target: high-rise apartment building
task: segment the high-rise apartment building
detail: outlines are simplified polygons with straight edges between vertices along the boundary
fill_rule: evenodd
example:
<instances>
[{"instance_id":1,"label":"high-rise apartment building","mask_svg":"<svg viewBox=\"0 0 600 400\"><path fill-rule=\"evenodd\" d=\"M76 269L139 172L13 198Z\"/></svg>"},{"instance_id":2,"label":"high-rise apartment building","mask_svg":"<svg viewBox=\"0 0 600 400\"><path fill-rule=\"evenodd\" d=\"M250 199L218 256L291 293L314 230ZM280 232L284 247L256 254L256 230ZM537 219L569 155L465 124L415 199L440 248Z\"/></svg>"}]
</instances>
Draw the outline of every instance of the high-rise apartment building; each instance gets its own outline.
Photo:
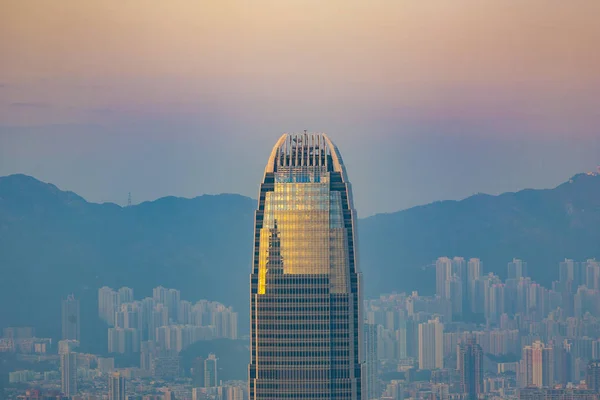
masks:
<instances>
[{"instance_id":1,"label":"high-rise apartment building","mask_svg":"<svg viewBox=\"0 0 600 400\"><path fill-rule=\"evenodd\" d=\"M365 389L365 400L378 399L381 394L379 390L378 379L378 326L374 324L365 324L364 331L365 368L365 375L363 380L363 384Z\"/></svg>"},{"instance_id":2,"label":"high-rise apartment building","mask_svg":"<svg viewBox=\"0 0 600 400\"><path fill-rule=\"evenodd\" d=\"M125 377L120 374L118 371L109 375L108 382L108 400L126 400L126 384Z\"/></svg>"},{"instance_id":3,"label":"high-rise apartment building","mask_svg":"<svg viewBox=\"0 0 600 400\"><path fill-rule=\"evenodd\" d=\"M156 303L166 304L168 295L169 289L165 288L161 286L159 286L153 289L153 298Z\"/></svg>"},{"instance_id":4,"label":"high-rise apartment building","mask_svg":"<svg viewBox=\"0 0 600 400\"><path fill-rule=\"evenodd\" d=\"M166 304L169 310L169 315L171 319L175 322L177 318L180 299L180 291L175 289L169 289L168 291Z\"/></svg>"},{"instance_id":5,"label":"high-rise apartment building","mask_svg":"<svg viewBox=\"0 0 600 400\"><path fill-rule=\"evenodd\" d=\"M192 374L193 385L196 387L204 387L204 369L205 359L202 357L196 357L192 363L192 371L191 376Z\"/></svg>"},{"instance_id":6,"label":"high-rise apartment building","mask_svg":"<svg viewBox=\"0 0 600 400\"><path fill-rule=\"evenodd\" d=\"M585 283L583 279L585 275L582 272L580 263L576 262L571 259L566 259L559 264L559 281L562 285L564 290L567 286L572 292L581 284Z\"/></svg>"},{"instance_id":7,"label":"high-rise apartment building","mask_svg":"<svg viewBox=\"0 0 600 400\"><path fill-rule=\"evenodd\" d=\"M464 343L457 345L457 361L460 379L461 392L466 395L466 400L477 400L480 393L483 393L483 351L481 347L474 338L470 338Z\"/></svg>"},{"instance_id":8,"label":"high-rise apartment building","mask_svg":"<svg viewBox=\"0 0 600 400\"><path fill-rule=\"evenodd\" d=\"M67 299L62 301L62 340L80 340L80 309L79 300L75 299L74 295L70 294Z\"/></svg>"},{"instance_id":9,"label":"high-rise apartment building","mask_svg":"<svg viewBox=\"0 0 600 400\"><path fill-rule=\"evenodd\" d=\"M212 321L211 325L215 327L217 337L222 337L232 339L237 339L237 323L238 317L237 313L233 311L231 307L227 307L220 305L217 309L213 311L212 316Z\"/></svg>"},{"instance_id":10,"label":"high-rise apartment building","mask_svg":"<svg viewBox=\"0 0 600 400\"><path fill-rule=\"evenodd\" d=\"M153 318L153 312L155 304L154 299L150 297L147 297L140 301L140 308L141 340L147 341L154 337L154 333L149 331L152 329L155 329Z\"/></svg>"},{"instance_id":11,"label":"high-rise apartment building","mask_svg":"<svg viewBox=\"0 0 600 400\"><path fill-rule=\"evenodd\" d=\"M140 351L140 346L139 333L137 329L127 328L108 328L108 349L109 353L117 353L126 354L135 353Z\"/></svg>"},{"instance_id":12,"label":"high-rise apartment building","mask_svg":"<svg viewBox=\"0 0 600 400\"><path fill-rule=\"evenodd\" d=\"M467 265L467 297L466 301L468 305L468 309L471 313L475 313L477 308L476 304L478 300L476 296L476 288L475 283L482 275L483 268L481 260L477 258L471 258Z\"/></svg>"},{"instance_id":13,"label":"high-rise apartment building","mask_svg":"<svg viewBox=\"0 0 600 400\"><path fill-rule=\"evenodd\" d=\"M214 354L209 354L208 358L204 359L204 387L209 388L218 386L217 362L218 360Z\"/></svg>"},{"instance_id":14,"label":"high-rise apartment building","mask_svg":"<svg viewBox=\"0 0 600 400\"><path fill-rule=\"evenodd\" d=\"M174 289L170 289L160 286L153 289L153 297L156 303L163 304L168 310L168 315L171 320L176 321L178 317L179 306L180 298L180 291Z\"/></svg>"},{"instance_id":15,"label":"high-rise apartment building","mask_svg":"<svg viewBox=\"0 0 600 400\"><path fill-rule=\"evenodd\" d=\"M477 279L482 276L483 268L483 264L481 260L477 258L471 258L468 263L467 266L467 280L470 282L474 281Z\"/></svg>"},{"instance_id":16,"label":"high-rise apartment building","mask_svg":"<svg viewBox=\"0 0 600 400\"><path fill-rule=\"evenodd\" d=\"M130 303L122 303L119 307L115 314L115 327L120 328L137 329L141 329L141 319L142 315L141 310L141 302L132 302Z\"/></svg>"},{"instance_id":17,"label":"high-rise apartment building","mask_svg":"<svg viewBox=\"0 0 600 400\"><path fill-rule=\"evenodd\" d=\"M447 257L439 257L436 262L436 295L442 298L447 298L446 291L446 280L452 276L452 260Z\"/></svg>"},{"instance_id":18,"label":"high-rise apartment building","mask_svg":"<svg viewBox=\"0 0 600 400\"><path fill-rule=\"evenodd\" d=\"M419 361L419 369L426 370L430 370L443 368L443 356L444 350L443 346L444 342L443 333L443 324L437 319L430 320L426 323L422 323L418 325L419 347L418 355Z\"/></svg>"},{"instance_id":19,"label":"high-rise apartment building","mask_svg":"<svg viewBox=\"0 0 600 400\"><path fill-rule=\"evenodd\" d=\"M61 390L63 394L67 397L73 396L77 394L77 354L73 352L68 351L60 355L61 365Z\"/></svg>"},{"instance_id":20,"label":"high-rise apartment building","mask_svg":"<svg viewBox=\"0 0 600 400\"><path fill-rule=\"evenodd\" d=\"M554 353L553 348L545 345L540 341L536 341L530 346L525 346L522 353L521 368L522 387L535 386L540 388L545 387L550 387L554 382Z\"/></svg>"},{"instance_id":21,"label":"high-rise apartment building","mask_svg":"<svg viewBox=\"0 0 600 400\"><path fill-rule=\"evenodd\" d=\"M594 259L590 259L583 263L583 268L585 272L585 284L588 289L600 290L600 263Z\"/></svg>"},{"instance_id":22,"label":"high-rise apartment building","mask_svg":"<svg viewBox=\"0 0 600 400\"><path fill-rule=\"evenodd\" d=\"M461 257L455 257L451 259L447 257L440 257L436 262L436 295L451 301L453 310L453 315L458 318L465 313L469 307L468 300L468 294L469 278L467 265L465 259Z\"/></svg>"},{"instance_id":23,"label":"high-rise apartment building","mask_svg":"<svg viewBox=\"0 0 600 400\"><path fill-rule=\"evenodd\" d=\"M505 297L504 293L505 285L501 283L494 283L487 288L487 292L485 296L485 316L487 321L494 323L498 323L500 316L504 313Z\"/></svg>"},{"instance_id":24,"label":"high-rise apartment building","mask_svg":"<svg viewBox=\"0 0 600 400\"><path fill-rule=\"evenodd\" d=\"M527 269L527 264L528 263L516 258L507 264L507 275L508 279L517 279L524 278L528 276Z\"/></svg>"},{"instance_id":25,"label":"high-rise apartment building","mask_svg":"<svg viewBox=\"0 0 600 400\"><path fill-rule=\"evenodd\" d=\"M118 290L119 304L134 302L134 294L133 289L132 289L128 287L122 287Z\"/></svg>"},{"instance_id":26,"label":"high-rise apartment building","mask_svg":"<svg viewBox=\"0 0 600 400\"><path fill-rule=\"evenodd\" d=\"M466 260L462 257L453 257L453 275L457 277L460 282L462 292L459 299L451 298L453 304L457 304L456 309L461 311L456 314L461 315L465 314L468 310L467 291L468 293L468 271L467 264Z\"/></svg>"},{"instance_id":27,"label":"high-rise apartment building","mask_svg":"<svg viewBox=\"0 0 600 400\"><path fill-rule=\"evenodd\" d=\"M586 384L588 389L592 390L597 393L600 393L600 360L593 360L588 363L586 371Z\"/></svg>"},{"instance_id":28,"label":"high-rise apartment building","mask_svg":"<svg viewBox=\"0 0 600 400\"><path fill-rule=\"evenodd\" d=\"M106 286L99 289L98 294L98 299L99 315L101 319L102 319L110 325L114 327L115 321L115 313L120 303L119 294L112 289Z\"/></svg>"},{"instance_id":29,"label":"high-rise apartment building","mask_svg":"<svg viewBox=\"0 0 600 400\"><path fill-rule=\"evenodd\" d=\"M148 331L148 340L157 340L156 333L158 328L168 325L169 321L169 316L168 309L163 303L157 303L151 311L149 316L147 333Z\"/></svg>"},{"instance_id":30,"label":"high-rise apartment building","mask_svg":"<svg viewBox=\"0 0 600 400\"><path fill-rule=\"evenodd\" d=\"M452 313L453 317L461 317L463 310L463 286L461 278L456 275L451 276L446 279L446 284L445 291L447 298L451 301L452 309Z\"/></svg>"},{"instance_id":31,"label":"high-rise apartment building","mask_svg":"<svg viewBox=\"0 0 600 400\"><path fill-rule=\"evenodd\" d=\"M235 386L222 386L224 387L219 387L219 390L217 392L218 397L222 400L245 400L245 395L244 391L241 387Z\"/></svg>"},{"instance_id":32,"label":"high-rise apartment building","mask_svg":"<svg viewBox=\"0 0 600 400\"><path fill-rule=\"evenodd\" d=\"M188 301L182 300L184 301L180 301L178 309L177 318L177 322L180 324L191 324L191 319L192 303Z\"/></svg>"},{"instance_id":33,"label":"high-rise apartment building","mask_svg":"<svg viewBox=\"0 0 600 400\"><path fill-rule=\"evenodd\" d=\"M140 351L140 369L144 371L150 371L152 367L152 359L158 355L158 351L155 342L151 341L145 341L141 342Z\"/></svg>"},{"instance_id":34,"label":"high-rise apartment building","mask_svg":"<svg viewBox=\"0 0 600 400\"><path fill-rule=\"evenodd\" d=\"M564 339L562 342L557 340L552 342L554 365L554 382L558 384L565 385L573 381L572 376L573 365L572 348L572 342L568 339Z\"/></svg>"},{"instance_id":35,"label":"high-rise apartment building","mask_svg":"<svg viewBox=\"0 0 600 400\"><path fill-rule=\"evenodd\" d=\"M254 260L251 278L251 361L249 367L249 396L251 400L312 399L362 399L362 301L360 297L360 276L356 251L356 225L351 188L341 156L337 148L325 134L284 134L273 148L266 167L259 194L258 208L255 215Z\"/></svg>"}]
</instances>

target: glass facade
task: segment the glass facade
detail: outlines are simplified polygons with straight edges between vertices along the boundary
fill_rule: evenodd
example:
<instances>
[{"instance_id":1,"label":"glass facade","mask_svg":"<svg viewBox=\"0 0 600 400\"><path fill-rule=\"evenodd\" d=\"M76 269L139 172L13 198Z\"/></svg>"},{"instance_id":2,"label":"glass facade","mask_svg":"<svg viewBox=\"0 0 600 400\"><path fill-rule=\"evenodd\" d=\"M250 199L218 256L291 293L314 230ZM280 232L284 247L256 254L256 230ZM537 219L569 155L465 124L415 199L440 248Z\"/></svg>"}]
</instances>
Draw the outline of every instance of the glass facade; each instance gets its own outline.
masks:
<instances>
[{"instance_id":1,"label":"glass facade","mask_svg":"<svg viewBox=\"0 0 600 400\"><path fill-rule=\"evenodd\" d=\"M356 260L355 217L350 186L340 154L325 134L284 134L274 147L268 162L260 191L255 223L254 261L251 279L251 361L249 367L249 391L251 400L312 399L361 399L362 351L362 323L360 291L360 275Z\"/></svg>"}]
</instances>

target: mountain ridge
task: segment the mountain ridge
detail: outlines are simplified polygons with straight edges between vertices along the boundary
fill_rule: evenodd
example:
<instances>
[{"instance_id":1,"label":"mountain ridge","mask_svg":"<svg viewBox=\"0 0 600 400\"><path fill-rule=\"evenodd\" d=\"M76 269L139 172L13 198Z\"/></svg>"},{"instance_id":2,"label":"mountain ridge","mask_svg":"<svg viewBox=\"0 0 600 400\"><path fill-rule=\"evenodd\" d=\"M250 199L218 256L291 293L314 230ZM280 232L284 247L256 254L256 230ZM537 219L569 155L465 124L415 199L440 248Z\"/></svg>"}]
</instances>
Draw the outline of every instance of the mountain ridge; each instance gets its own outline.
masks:
<instances>
[{"instance_id":1,"label":"mountain ridge","mask_svg":"<svg viewBox=\"0 0 600 400\"><path fill-rule=\"evenodd\" d=\"M22 299L11 307L0 311L0 321L7 325L38 325L49 335L56 335L60 325L60 299L73 292L86 301L86 313L94 314L97 289L102 286L129 286L135 289L137 299L150 294L152 287L160 285L181 289L183 298L194 301L205 298L233 305L243 315L248 306L247 290L251 265L253 222L256 200L237 194L202 195L192 198L168 196L126 207L111 203L92 203L75 194L21 173L0 178L0 265L4 272L0 285L0 300L6 304ZM477 194L462 200L439 201L391 213L381 213L358 220L360 266L365 276L366 296L373 296L383 292L417 290L432 294L434 280L431 268L423 268L440 256L480 257L484 263L484 270L503 275L508 261L516 256L528 261L534 278L547 285L556 273L558 262L566 257L580 259L600 256L600 175L577 174L568 181L550 189L529 189L497 195Z\"/></svg>"},{"instance_id":2,"label":"mountain ridge","mask_svg":"<svg viewBox=\"0 0 600 400\"><path fill-rule=\"evenodd\" d=\"M554 187L548 188L525 188L517 191L505 192L498 194L491 194L483 192L479 192L461 199L455 200L438 200L427 203L393 211L376 213L367 217L359 218L364 220L383 215L387 215L394 214L442 203L460 203L474 198L487 197L495 198L503 196L508 196L526 192L537 192L552 191L573 183L577 180L584 179L596 179L600 182L600 174L593 172L582 172L574 175L566 181ZM124 209L128 207L112 202L92 202L72 191L59 188L54 184L40 180L30 175L19 173L0 176L0 189L3 181L22 180L33 182L41 186L46 186L53 191L73 196L88 204L105 205L115 206ZM198 198L228 196L245 198L256 202L255 198L236 193L217 193L215 194L203 194L193 197L189 197L169 195L160 197L153 200L145 200L139 203L132 204L132 206L138 206L149 203L152 203L166 199L171 199L192 200Z\"/></svg>"}]
</instances>

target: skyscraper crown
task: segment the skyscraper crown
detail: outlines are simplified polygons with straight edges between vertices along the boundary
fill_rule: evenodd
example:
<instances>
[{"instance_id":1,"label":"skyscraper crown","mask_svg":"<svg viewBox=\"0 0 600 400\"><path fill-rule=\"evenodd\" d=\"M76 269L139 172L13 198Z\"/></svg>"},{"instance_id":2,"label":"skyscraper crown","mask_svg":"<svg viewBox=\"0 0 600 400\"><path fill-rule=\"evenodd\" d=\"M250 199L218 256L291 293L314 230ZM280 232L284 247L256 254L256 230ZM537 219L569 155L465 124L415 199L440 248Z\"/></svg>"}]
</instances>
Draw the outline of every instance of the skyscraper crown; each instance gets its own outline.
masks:
<instances>
[{"instance_id":1,"label":"skyscraper crown","mask_svg":"<svg viewBox=\"0 0 600 400\"><path fill-rule=\"evenodd\" d=\"M322 168L328 171L341 172L343 180L347 182L346 173L340 153L334 143L323 133L287 133L282 135L273 148L264 173L271 173L292 168L299 168L303 167L312 168Z\"/></svg>"}]
</instances>

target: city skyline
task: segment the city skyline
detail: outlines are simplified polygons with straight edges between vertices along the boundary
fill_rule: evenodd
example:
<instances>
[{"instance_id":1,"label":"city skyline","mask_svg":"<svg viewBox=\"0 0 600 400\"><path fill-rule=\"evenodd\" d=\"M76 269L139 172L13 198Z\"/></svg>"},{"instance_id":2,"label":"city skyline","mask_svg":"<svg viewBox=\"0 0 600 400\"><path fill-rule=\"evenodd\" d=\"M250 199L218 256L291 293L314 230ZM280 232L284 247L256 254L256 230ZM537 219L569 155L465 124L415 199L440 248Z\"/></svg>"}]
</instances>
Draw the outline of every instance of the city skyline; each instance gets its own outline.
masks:
<instances>
[{"instance_id":1,"label":"city skyline","mask_svg":"<svg viewBox=\"0 0 600 400\"><path fill-rule=\"evenodd\" d=\"M600 262L592 259L582 261L566 259L556 264L559 279L546 289L527 276L527 260L507 259L505 281L483 269L484 259L442 256L437 261L436 275L452 281L465 272L471 289L469 297L476 304L482 303L482 321L463 320L464 315L453 313L455 302L464 306L461 290L441 296L424 296L417 293L391 293L365 299L365 345L364 392L368 399L399 400L410 393L420 399L430 399L429 393L439 400L462 393L470 399L476 392L497 399L538 399L551 395L583 400L597 400L600 356L600 301ZM115 358L81 352L78 340L59 340L57 349L52 348L50 338L36 338L33 328L5 328L0 344L0 353L12 344L17 354L33 354L50 359L58 356L59 372L45 372L41 381L39 373L27 370L10 372L10 382L30 383L32 388L52 386L56 379L64 393L88 394L116 387L111 375L114 371L134 383L134 388L146 379L157 379L165 385L159 389L166 396L174 390L185 398L219 400L245 400L247 395L244 386L234 380L215 385L218 354L208 352L194 359L189 372L183 371L177 355L184 347L163 354L160 349L168 349L168 344L159 339L144 342L142 348L132 352L140 355L140 368L116 367ZM106 318L105 307L115 308L114 322L127 325L132 319L122 312L136 312L131 306L138 303L131 288L123 287L118 290L103 287L98 290L99 317ZM163 312L168 313L169 308L189 311L188 302L181 300L177 290L160 286L152 289L152 300L164 305ZM390 366L406 374L404 379L381 380L390 371ZM116 307L102 299L112 299L125 302ZM33 395L26 400L34 400L38 389L28 389ZM425 380L418 375L424 371L432 375ZM172 379L181 380L182 375L187 376L181 384L174 384ZM95 389L88 388L95 381Z\"/></svg>"},{"instance_id":2,"label":"city skyline","mask_svg":"<svg viewBox=\"0 0 600 400\"><path fill-rule=\"evenodd\" d=\"M600 51L600 1L496 0L376 0L238 0L149 2L145 0L0 0L0 356L0 400L600 400Z\"/></svg>"}]
</instances>

